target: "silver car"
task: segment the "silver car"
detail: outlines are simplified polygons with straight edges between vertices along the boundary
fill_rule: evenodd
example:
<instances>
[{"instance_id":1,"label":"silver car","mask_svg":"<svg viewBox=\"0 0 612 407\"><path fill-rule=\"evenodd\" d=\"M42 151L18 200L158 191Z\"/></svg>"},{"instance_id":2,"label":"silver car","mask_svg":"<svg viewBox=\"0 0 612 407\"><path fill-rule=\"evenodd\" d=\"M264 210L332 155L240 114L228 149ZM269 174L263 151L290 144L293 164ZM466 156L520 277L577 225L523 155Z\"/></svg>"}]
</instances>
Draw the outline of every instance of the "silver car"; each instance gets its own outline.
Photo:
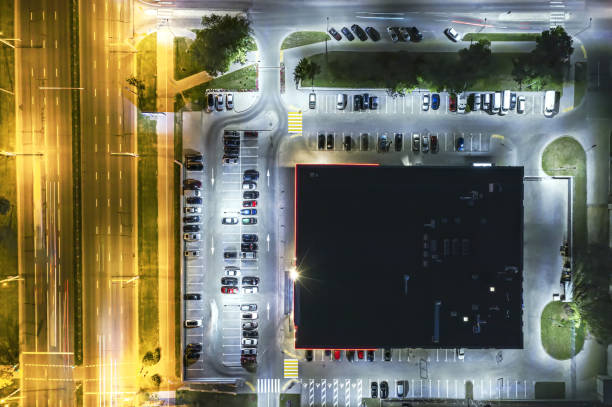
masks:
<instances>
[{"instance_id":1,"label":"silver car","mask_svg":"<svg viewBox=\"0 0 612 407\"><path fill-rule=\"evenodd\" d=\"M422 145L421 149L423 153L427 153L429 150L429 135L426 134L422 136Z\"/></svg>"}]
</instances>

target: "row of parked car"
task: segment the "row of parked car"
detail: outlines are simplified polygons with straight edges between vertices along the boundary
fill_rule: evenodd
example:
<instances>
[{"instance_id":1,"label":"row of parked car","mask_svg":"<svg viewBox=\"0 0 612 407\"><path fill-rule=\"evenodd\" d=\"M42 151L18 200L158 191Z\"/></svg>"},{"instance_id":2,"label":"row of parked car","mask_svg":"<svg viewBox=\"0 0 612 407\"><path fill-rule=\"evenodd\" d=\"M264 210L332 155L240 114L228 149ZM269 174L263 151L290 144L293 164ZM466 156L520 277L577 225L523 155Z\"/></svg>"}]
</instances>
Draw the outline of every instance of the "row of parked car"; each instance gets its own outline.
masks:
<instances>
[{"instance_id":1,"label":"row of parked car","mask_svg":"<svg viewBox=\"0 0 612 407\"><path fill-rule=\"evenodd\" d=\"M241 325L242 329L241 342L241 364L244 365L257 363L256 362L258 340L258 321L257 304L244 304L240 306L241 316Z\"/></svg>"},{"instance_id":2,"label":"row of parked car","mask_svg":"<svg viewBox=\"0 0 612 407\"><path fill-rule=\"evenodd\" d=\"M223 136L223 141L224 153L222 157L222 163L225 165L237 164L240 156L240 147L241 139L240 135L238 131L229 130L225 130ZM254 131L245 131L243 132L245 140L258 138L258 132Z\"/></svg>"},{"instance_id":3,"label":"row of parked car","mask_svg":"<svg viewBox=\"0 0 612 407\"><path fill-rule=\"evenodd\" d=\"M425 134L421 136L419 133L412 133L411 147L414 152L421 152L425 153L429 152L436 153L439 151L438 137L434 135ZM403 151L403 133L395 133L392 139L387 133L378 136L377 151L382 152L389 152L393 144L396 152ZM320 133L318 137L317 145L319 150L334 150L335 137L332 133L327 135ZM362 151L368 151L369 147L369 134L364 133L359 136L357 143ZM354 143L352 135L345 135L343 139L343 147L345 151L352 151ZM460 145L463 146L463 141Z\"/></svg>"},{"instance_id":4,"label":"row of parked car","mask_svg":"<svg viewBox=\"0 0 612 407\"><path fill-rule=\"evenodd\" d=\"M192 178L186 178L183 182L184 203L183 232L183 239L187 243L183 254L187 260L201 258L201 252L198 248L186 247L190 243L201 241L201 218L203 210L202 203L203 203L202 194L202 181ZM198 164L198 171L202 171L203 167L203 158L201 153L197 152L195 153L186 154L187 167L189 170L189 165Z\"/></svg>"},{"instance_id":5,"label":"row of parked car","mask_svg":"<svg viewBox=\"0 0 612 407\"><path fill-rule=\"evenodd\" d=\"M525 113L525 96L518 96L513 92L506 90L502 92L472 93L461 93L458 95L452 92L449 96L449 112L466 113L468 105L471 111L477 111L481 110L493 114L499 114L504 115L508 112L516 109L517 113ZM440 103L440 95L437 93L430 94L425 92L422 96L422 110L427 112L430 108L433 110L438 110Z\"/></svg>"},{"instance_id":6,"label":"row of parked car","mask_svg":"<svg viewBox=\"0 0 612 407\"><path fill-rule=\"evenodd\" d=\"M225 95L225 103L224 100L224 95L220 93L215 95L214 93L207 93L206 96L207 105L206 103L206 111L211 112L214 110L223 112L224 108L228 110L232 110L234 106L233 98L233 94L229 93Z\"/></svg>"},{"instance_id":7,"label":"row of parked car","mask_svg":"<svg viewBox=\"0 0 612 407\"><path fill-rule=\"evenodd\" d=\"M356 35L360 41L365 41L369 38L375 42L380 40L380 34L375 28L368 26L364 29L354 23L350 28L344 27L340 30L344 35L348 41L353 41ZM402 41L420 42L423 37L422 33L414 26L412 27L388 27L387 31L394 42L398 42L401 37ZM328 31L331 36L338 41L342 41L342 36L335 28L331 27Z\"/></svg>"}]
</instances>

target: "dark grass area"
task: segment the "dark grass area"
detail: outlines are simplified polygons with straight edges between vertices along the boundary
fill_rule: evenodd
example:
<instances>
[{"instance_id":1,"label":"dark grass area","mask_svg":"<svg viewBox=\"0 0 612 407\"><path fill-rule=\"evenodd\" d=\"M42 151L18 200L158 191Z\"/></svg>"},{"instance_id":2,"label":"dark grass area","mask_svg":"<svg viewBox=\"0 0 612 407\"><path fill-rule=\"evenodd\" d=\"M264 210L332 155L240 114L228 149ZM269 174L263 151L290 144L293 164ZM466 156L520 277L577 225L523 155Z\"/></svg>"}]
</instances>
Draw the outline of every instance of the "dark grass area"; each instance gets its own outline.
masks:
<instances>
[{"instance_id":1,"label":"dark grass area","mask_svg":"<svg viewBox=\"0 0 612 407\"><path fill-rule=\"evenodd\" d=\"M331 40L331 38L328 34L324 32L312 31L299 31L289 34L283 41L281 45L281 50L289 49L310 44L322 42L326 40Z\"/></svg>"},{"instance_id":2,"label":"dark grass area","mask_svg":"<svg viewBox=\"0 0 612 407\"><path fill-rule=\"evenodd\" d=\"M210 81L189 89L183 92L184 97L197 107L201 108L205 108L205 92L209 89L223 89L229 91L250 91L257 90L257 65L253 64L216 78Z\"/></svg>"},{"instance_id":3,"label":"dark grass area","mask_svg":"<svg viewBox=\"0 0 612 407\"><path fill-rule=\"evenodd\" d=\"M535 382L535 399L538 400L565 399L565 382Z\"/></svg>"},{"instance_id":4,"label":"dark grass area","mask_svg":"<svg viewBox=\"0 0 612 407\"><path fill-rule=\"evenodd\" d=\"M575 65L574 90L574 106L577 106L581 104L585 95L587 86L587 62L577 62Z\"/></svg>"},{"instance_id":5,"label":"dark grass area","mask_svg":"<svg viewBox=\"0 0 612 407\"><path fill-rule=\"evenodd\" d=\"M181 232L180 228L181 206L181 170L179 166L175 164L174 169L174 233L174 284L175 290L174 294L175 306L175 373L178 378L182 377L182 358L181 351L182 331L181 326L182 316L182 306L181 295L182 291L181 278L182 273L181 264ZM175 160L182 161L182 148L183 142L182 135L182 103L175 101L174 128L174 153Z\"/></svg>"},{"instance_id":6,"label":"dark grass area","mask_svg":"<svg viewBox=\"0 0 612 407\"><path fill-rule=\"evenodd\" d=\"M191 407L257 407L257 394L235 394L206 392L188 391L180 390L176 392L177 402L178 405L185 405Z\"/></svg>"},{"instance_id":7,"label":"dark grass area","mask_svg":"<svg viewBox=\"0 0 612 407\"><path fill-rule=\"evenodd\" d=\"M295 394L281 393L279 396L279 406L281 407L285 407L289 406L294 407L300 407L301 403L301 394Z\"/></svg>"},{"instance_id":8,"label":"dark grass area","mask_svg":"<svg viewBox=\"0 0 612 407\"><path fill-rule=\"evenodd\" d=\"M157 40L156 33L152 33L143 39L137 46L138 51L137 64L137 78L143 81L144 89L138 91L138 99L139 109L144 112L152 112L156 111L156 83L157 79L156 52Z\"/></svg>"},{"instance_id":9,"label":"dark grass area","mask_svg":"<svg viewBox=\"0 0 612 407\"><path fill-rule=\"evenodd\" d=\"M416 67L417 88L435 90L440 89L445 80L446 73L444 69L438 69L439 66L453 66L459 63L458 54L453 52L445 53L373 52L330 52L327 59L324 53L314 55L308 58L321 66L321 73L314 77L314 87L360 88L374 88L385 89L409 80L407 70L402 68L407 66ZM493 53L490 66L483 75L475 80L468 90L498 90L502 89L521 90L519 85L511 76L513 58L523 54L515 53ZM547 85L547 89L561 91L562 83L552 83ZM308 87L311 82L307 81L302 84Z\"/></svg>"},{"instance_id":10,"label":"dark grass area","mask_svg":"<svg viewBox=\"0 0 612 407\"><path fill-rule=\"evenodd\" d=\"M571 358L571 348L570 344L571 336L571 328L568 311L572 309L569 303L559 301L549 302L542 312L541 319L541 338L542 344L547 353L552 357L559 360L565 360ZM584 344L586 331L584 323L579 323L577 329L575 326L575 354L578 354L582 349Z\"/></svg>"},{"instance_id":11,"label":"dark grass area","mask_svg":"<svg viewBox=\"0 0 612 407\"><path fill-rule=\"evenodd\" d=\"M586 248L587 240L587 222L586 218L587 214L586 201L586 154L580 143L573 138L566 136L557 139L550 143L545 149L542 156L542 167L546 174L552 176L574 176L573 216L574 252Z\"/></svg>"},{"instance_id":12,"label":"dark grass area","mask_svg":"<svg viewBox=\"0 0 612 407\"><path fill-rule=\"evenodd\" d=\"M531 41L535 42L537 38L539 38L541 34L539 33L467 33L462 37L462 41L471 41L488 40L492 42L497 41Z\"/></svg>"},{"instance_id":13,"label":"dark grass area","mask_svg":"<svg viewBox=\"0 0 612 407\"><path fill-rule=\"evenodd\" d=\"M138 113L138 152L139 156L138 165L138 251L139 287L138 291L139 341L139 352L141 359L147 351L152 351L159 346L158 261L158 228L157 221L158 217L157 196L157 145L156 122Z\"/></svg>"}]
</instances>

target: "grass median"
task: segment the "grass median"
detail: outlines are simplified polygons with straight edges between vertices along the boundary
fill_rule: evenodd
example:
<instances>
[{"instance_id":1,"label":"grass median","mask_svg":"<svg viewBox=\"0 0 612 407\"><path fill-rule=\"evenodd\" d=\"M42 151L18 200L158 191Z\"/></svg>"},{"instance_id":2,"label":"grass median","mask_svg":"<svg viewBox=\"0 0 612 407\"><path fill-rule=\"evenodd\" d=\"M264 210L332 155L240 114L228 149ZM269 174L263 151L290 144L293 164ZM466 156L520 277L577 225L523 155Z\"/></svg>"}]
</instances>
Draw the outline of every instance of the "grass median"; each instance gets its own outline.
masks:
<instances>
[{"instance_id":1,"label":"grass median","mask_svg":"<svg viewBox=\"0 0 612 407\"><path fill-rule=\"evenodd\" d=\"M508 41L516 41L520 42L531 41L535 42L541 35L541 33L467 33L462 37L462 41L472 41L476 42L480 40L488 40L492 42L499 41L507 42Z\"/></svg>"},{"instance_id":2,"label":"grass median","mask_svg":"<svg viewBox=\"0 0 612 407\"><path fill-rule=\"evenodd\" d=\"M212 80L189 89L183 92L184 97L189 101L200 108L205 108L205 92L209 89L221 89L229 91L252 91L257 90L257 76L258 74L257 65L253 64L224 75L218 77Z\"/></svg>"},{"instance_id":3,"label":"grass median","mask_svg":"<svg viewBox=\"0 0 612 407\"><path fill-rule=\"evenodd\" d=\"M572 316L579 314L570 303L558 301L554 301L547 304L543 310L541 316L541 338L542 344L546 352L552 357L559 360L563 360L570 359L572 355L571 350L571 334ZM585 324L580 322L578 317L578 320L574 322L575 342L575 354L578 354L583 348L586 333Z\"/></svg>"},{"instance_id":4,"label":"grass median","mask_svg":"<svg viewBox=\"0 0 612 407\"><path fill-rule=\"evenodd\" d=\"M155 32L145 37L137 46L138 53L137 60L137 76L142 82L143 88L138 91L138 106L141 111L146 112L152 112L156 111L156 103L157 61L156 50L157 52L157 35Z\"/></svg>"},{"instance_id":5,"label":"grass median","mask_svg":"<svg viewBox=\"0 0 612 407\"><path fill-rule=\"evenodd\" d=\"M323 42L326 40L331 40L331 37L327 33L315 31L300 31L289 34L283 41L281 45L281 50L284 50L315 43Z\"/></svg>"}]
</instances>

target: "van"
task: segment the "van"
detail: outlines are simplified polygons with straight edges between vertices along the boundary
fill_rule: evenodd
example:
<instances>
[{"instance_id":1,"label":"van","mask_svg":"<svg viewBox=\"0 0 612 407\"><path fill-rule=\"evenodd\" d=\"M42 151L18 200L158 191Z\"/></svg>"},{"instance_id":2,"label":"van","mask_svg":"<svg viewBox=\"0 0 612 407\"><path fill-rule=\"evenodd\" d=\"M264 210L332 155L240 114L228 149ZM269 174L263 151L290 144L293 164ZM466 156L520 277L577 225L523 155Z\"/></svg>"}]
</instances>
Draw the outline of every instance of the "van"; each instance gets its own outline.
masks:
<instances>
[{"instance_id":1,"label":"van","mask_svg":"<svg viewBox=\"0 0 612 407\"><path fill-rule=\"evenodd\" d=\"M464 113L466 112L467 98L466 94L464 93L462 93L458 95L458 102L457 113Z\"/></svg>"},{"instance_id":2,"label":"van","mask_svg":"<svg viewBox=\"0 0 612 407\"><path fill-rule=\"evenodd\" d=\"M502 94L502 99L501 110L500 115L505 115L510 109L510 104L511 94L509 90L504 90Z\"/></svg>"},{"instance_id":3,"label":"van","mask_svg":"<svg viewBox=\"0 0 612 407\"><path fill-rule=\"evenodd\" d=\"M492 114L496 114L500 112L501 102L501 93L496 91L493 95L492 99L491 112Z\"/></svg>"},{"instance_id":4,"label":"van","mask_svg":"<svg viewBox=\"0 0 612 407\"><path fill-rule=\"evenodd\" d=\"M547 91L545 92L544 103L544 115L547 117L551 117L555 114L556 110L555 111L556 103L556 92L554 91Z\"/></svg>"},{"instance_id":5,"label":"van","mask_svg":"<svg viewBox=\"0 0 612 407\"><path fill-rule=\"evenodd\" d=\"M345 106L346 108L347 100L347 95L345 94L341 94L341 93L337 95L337 109L340 110L344 110Z\"/></svg>"},{"instance_id":6,"label":"van","mask_svg":"<svg viewBox=\"0 0 612 407\"><path fill-rule=\"evenodd\" d=\"M483 104L482 102L482 110L489 111L490 111L491 107L491 95L490 93L486 93L482 95Z\"/></svg>"}]
</instances>

